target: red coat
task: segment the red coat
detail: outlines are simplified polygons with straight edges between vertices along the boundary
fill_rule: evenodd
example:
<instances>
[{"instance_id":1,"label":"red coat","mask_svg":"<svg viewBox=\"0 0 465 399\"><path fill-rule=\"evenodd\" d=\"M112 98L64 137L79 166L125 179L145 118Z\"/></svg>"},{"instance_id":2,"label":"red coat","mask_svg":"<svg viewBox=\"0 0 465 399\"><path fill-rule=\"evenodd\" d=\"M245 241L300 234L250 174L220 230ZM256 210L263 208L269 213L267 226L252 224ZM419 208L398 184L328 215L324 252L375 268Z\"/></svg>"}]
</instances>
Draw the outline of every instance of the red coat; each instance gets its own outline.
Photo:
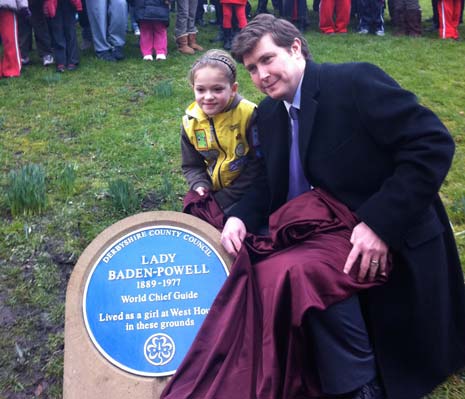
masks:
<instances>
[{"instance_id":1,"label":"red coat","mask_svg":"<svg viewBox=\"0 0 465 399\"><path fill-rule=\"evenodd\" d=\"M43 11L46 17L51 18L55 17L58 3L58 1L64 1L62 0L44 0L43 7ZM71 4L75 7L76 11L81 12L82 10L82 5L81 0L69 0Z\"/></svg>"},{"instance_id":2,"label":"red coat","mask_svg":"<svg viewBox=\"0 0 465 399\"><path fill-rule=\"evenodd\" d=\"M351 231L358 222L357 218L343 205L320 190L312 190L287 203L270 217L270 236L254 236L250 234L246 238L249 254L243 247L231 268L231 273L216 298L187 355L160 397L164 399L200 398L205 399L305 399L321 397L318 374L313 361L311 341L302 327L303 316L311 309L323 309L336 302L345 299L360 290L382 284L387 278L380 277L376 282L357 282L358 264L348 276L342 270L351 247L350 240ZM223 214L212 200L192 193L187 196L187 211L206 220L218 228L222 227Z\"/></svg>"}]
</instances>

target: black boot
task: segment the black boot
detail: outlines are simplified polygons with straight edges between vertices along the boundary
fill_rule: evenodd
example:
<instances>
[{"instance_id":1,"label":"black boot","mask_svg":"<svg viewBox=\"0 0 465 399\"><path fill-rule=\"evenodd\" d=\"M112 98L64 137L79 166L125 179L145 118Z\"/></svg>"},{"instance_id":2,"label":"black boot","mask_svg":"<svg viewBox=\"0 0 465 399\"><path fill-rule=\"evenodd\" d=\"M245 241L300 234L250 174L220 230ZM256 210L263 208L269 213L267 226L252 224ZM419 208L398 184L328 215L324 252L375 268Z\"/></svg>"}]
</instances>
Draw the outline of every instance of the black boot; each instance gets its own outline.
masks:
<instances>
[{"instance_id":1,"label":"black boot","mask_svg":"<svg viewBox=\"0 0 465 399\"><path fill-rule=\"evenodd\" d=\"M232 29L228 28L224 28L223 30L224 34L224 43L223 47L225 50L230 51L232 46Z\"/></svg>"},{"instance_id":2,"label":"black boot","mask_svg":"<svg viewBox=\"0 0 465 399\"><path fill-rule=\"evenodd\" d=\"M217 34L214 38L210 39L211 44L212 43L217 42L223 42L224 40L224 32L222 26L219 26L219 29Z\"/></svg>"}]
</instances>

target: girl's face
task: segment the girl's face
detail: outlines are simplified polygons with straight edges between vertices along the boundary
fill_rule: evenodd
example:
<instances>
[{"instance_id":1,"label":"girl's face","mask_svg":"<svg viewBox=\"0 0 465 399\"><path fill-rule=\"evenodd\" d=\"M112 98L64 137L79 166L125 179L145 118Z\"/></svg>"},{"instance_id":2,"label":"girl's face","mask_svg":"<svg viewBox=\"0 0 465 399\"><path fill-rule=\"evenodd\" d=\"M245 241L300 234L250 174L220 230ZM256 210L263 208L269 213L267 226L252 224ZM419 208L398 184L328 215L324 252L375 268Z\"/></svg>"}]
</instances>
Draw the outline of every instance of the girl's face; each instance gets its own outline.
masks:
<instances>
[{"instance_id":1,"label":"girl's face","mask_svg":"<svg viewBox=\"0 0 465 399\"><path fill-rule=\"evenodd\" d=\"M231 84L225 73L224 73L221 68L206 66L196 71L194 78L193 88L196 102L205 113L210 117L222 112L226 107L231 99L237 91L237 82Z\"/></svg>"}]
</instances>

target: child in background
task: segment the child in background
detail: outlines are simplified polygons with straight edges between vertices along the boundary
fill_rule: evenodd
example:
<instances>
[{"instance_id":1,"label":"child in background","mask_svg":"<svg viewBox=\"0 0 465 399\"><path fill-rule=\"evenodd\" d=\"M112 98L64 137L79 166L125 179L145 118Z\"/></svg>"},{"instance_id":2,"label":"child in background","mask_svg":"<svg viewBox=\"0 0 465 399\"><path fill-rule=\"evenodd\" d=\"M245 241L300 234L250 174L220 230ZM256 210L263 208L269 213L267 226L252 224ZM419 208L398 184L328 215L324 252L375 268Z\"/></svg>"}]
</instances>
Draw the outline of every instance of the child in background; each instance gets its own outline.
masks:
<instances>
[{"instance_id":1,"label":"child in background","mask_svg":"<svg viewBox=\"0 0 465 399\"><path fill-rule=\"evenodd\" d=\"M223 21L224 43L223 48L228 51L231 50L233 36L232 31L232 25L233 9L237 20L237 23L239 30L243 28L247 25L246 10L247 0L220 0L223 12Z\"/></svg>"},{"instance_id":2,"label":"child in background","mask_svg":"<svg viewBox=\"0 0 465 399\"><path fill-rule=\"evenodd\" d=\"M153 54L155 54L157 60L165 60L167 55L167 29L169 25L169 8L170 4L169 0L132 0L134 7L134 12L135 18L139 25L140 33L140 48L144 60L153 61Z\"/></svg>"},{"instance_id":3,"label":"child in background","mask_svg":"<svg viewBox=\"0 0 465 399\"><path fill-rule=\"evenodd\" d=\"M181 147L182 161L182 170L190 188L202 196L208 191L212 192L216 201L223 211L229 210L241 197L261 170L262 162L258 149L258 138L255 126L256 112L256 105L237 94L238 85L236 78L236 64L228 53L221 50L210 50L194 63L189 74L189 79L195 95L195 101L187 109L182 121Z\"/></svg>"},{"instance_id":4,"label":"child in background","mask_svg":"<svg viewBox=\"0 0 465 399\"><path fill-rule=\"evenodd\" d=\"M25 17L30 16L30 12L28 8L28 4L27 0L0 0L0 36L3 47L3 53L0 57L0 78L5 77L16 77L20 76L21 68L21 56L18 41L17 19L16 12L20 13Z\"/></svg>"},{"instance_id":5,"label":"child in background","mask_svg":"<svg viewBox=\"0 0 465 399\"><path fill-rule=\"evenodd\" d=\"M79 63L79 51L76 30L76 11L82 11L82 5L81 0L45 0L43 5L44 9L44 13L50 20L50 25L54 41L54 54L56 65L56 71L60 73L65 72L65 67L70 71L75 70Z\"/></svg>"}]
</instances>

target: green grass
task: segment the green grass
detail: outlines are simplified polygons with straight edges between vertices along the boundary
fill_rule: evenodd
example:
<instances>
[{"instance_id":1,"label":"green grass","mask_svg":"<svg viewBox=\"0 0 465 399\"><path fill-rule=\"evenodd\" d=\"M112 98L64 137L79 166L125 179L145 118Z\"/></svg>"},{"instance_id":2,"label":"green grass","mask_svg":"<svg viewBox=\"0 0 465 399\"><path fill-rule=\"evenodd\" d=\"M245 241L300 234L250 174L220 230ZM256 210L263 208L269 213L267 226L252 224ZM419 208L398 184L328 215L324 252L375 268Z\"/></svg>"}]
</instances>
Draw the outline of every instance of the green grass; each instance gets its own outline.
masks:
<instances>
[{"instance_id":1,"label":"green grass","mask_svg":"<svg viewBox=\"0 0 465 399\"><path fill-rule=\"evenodd\" d=\"M25 68L20 79L0 80L0 211L3 222L0 228L0 398L61 398L63 347L64 301L67 281L74 265L84 249L101 231L127 214L148 210L180 210L186 187L180 171L179 136L181 117L185 108L193 99L186 76L195 57L180 55L175 51L171 24L169 35L169 54L166 62L143 62L133 35L128 35L127 60L114 64L101 62L89 51L83 53L80 67L77 71L58 74L39 65L39 59L33 54L33 65ZM316 17L312 13L312 24L306 35L316 62L368 61L377 64L408 89L416 93L423 104L431 108L440 116L455 138L457 147L453 166L441 192L455 230L463 264L465 264L465 102L465 42L440 41L433 32L417 39L391 36L388 23L386 37L362 36L353 33L343 36L322 36L316 30ZM10 204L5 194L9 185L9 173L30 164L41 165L45 173L46 202L39 214L18 212L12 217ZM429 399L461 399L465 397L465 373L454 376L431 395ZM240 92L248 99L259 102L262 96L253 86L245 70L239 67ZM128 182L126 195L129 204L119 208L113 204L110 182ZM198 41L207 48L213 47L208 40L216 35L216 27L210 26L199 32ZM424 20L431 15L431 4L424 0ZM138 201L128 200L133 195Z\"/></svg>"}]
</instances>

